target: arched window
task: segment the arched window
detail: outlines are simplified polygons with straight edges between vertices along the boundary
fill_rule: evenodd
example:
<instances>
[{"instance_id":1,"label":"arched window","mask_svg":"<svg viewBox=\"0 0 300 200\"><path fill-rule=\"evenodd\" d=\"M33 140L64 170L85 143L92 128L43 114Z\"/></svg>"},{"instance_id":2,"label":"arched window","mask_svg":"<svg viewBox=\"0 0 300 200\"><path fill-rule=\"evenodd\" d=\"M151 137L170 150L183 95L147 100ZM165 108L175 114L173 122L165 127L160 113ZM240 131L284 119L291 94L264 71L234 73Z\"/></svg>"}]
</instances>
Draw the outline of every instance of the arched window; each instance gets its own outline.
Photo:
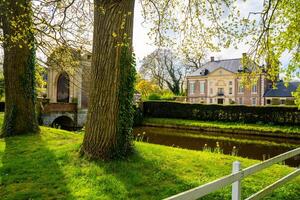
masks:
<instances>
[{"instance_id":1,"label":"arched window","mask_svg":"<svg viewBox=\"0 0 300 200\"><path fill-rule=\"evenodd\" d=\"M57 83L57 102L64 102L68 103L69 101L69 83L69 77L66 72L64 72L59 75Z\"/></svg>"}]
</instances>

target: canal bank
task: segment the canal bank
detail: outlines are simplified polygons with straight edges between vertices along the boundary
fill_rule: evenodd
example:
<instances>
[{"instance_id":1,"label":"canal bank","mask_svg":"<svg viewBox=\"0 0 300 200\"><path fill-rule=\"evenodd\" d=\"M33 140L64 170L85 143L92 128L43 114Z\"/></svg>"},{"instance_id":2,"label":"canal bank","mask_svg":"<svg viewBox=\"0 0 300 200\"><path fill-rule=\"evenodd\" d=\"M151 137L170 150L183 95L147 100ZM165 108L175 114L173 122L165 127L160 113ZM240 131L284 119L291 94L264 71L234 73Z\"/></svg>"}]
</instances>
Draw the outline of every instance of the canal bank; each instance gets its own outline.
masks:
<instances>
[{"instance_id":1,"label":"canal bank","mask_svg":"<svg viewBox=\"0 0 300 200\"><path fill-rule=\"evenodd\" d=\"M156 144L181 148L186 149L203 151L207 151L215 153L220 153L228 155L240 156L246 158L261 160L267 159L294 149L300 146L300 141L299 139L272 137L268 137L260 135L231 134L218 132L211 132L195 130L189 130L159 127L142 126L134 128L134 133L136 140ZM300 157L295 157L288 160L285 163L291 166L296 167L300 165Z\"/></svg>"},{"instance_id":2,"label":"canal bank","mask_svg":"<svg viewBox=\"0 0 300 200\"><path fill-rule=\"evenodd\" d=\"M144 126L154 127L169 128L184 130L201 131L206 132L219 133L223 133L237 135L252 135L268 137L284 138L295 139L300 139L300 126L282 126L267 124L248 124L228 122L210 122L191 120L180 119L160 118L145 118L142 124Z\"/></svg>"}]
</instances>

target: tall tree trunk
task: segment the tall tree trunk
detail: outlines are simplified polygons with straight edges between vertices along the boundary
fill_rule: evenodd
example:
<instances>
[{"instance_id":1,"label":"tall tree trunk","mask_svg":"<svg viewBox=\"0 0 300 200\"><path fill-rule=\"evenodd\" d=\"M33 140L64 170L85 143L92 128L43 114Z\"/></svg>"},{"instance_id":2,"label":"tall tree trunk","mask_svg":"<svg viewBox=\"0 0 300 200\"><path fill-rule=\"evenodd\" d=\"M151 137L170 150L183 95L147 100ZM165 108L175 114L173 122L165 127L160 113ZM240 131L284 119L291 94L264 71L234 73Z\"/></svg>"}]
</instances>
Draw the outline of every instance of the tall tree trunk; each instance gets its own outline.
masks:
<instances>
[{"instance_id":1,"label":"tall tree trunk","mask_svg":"<svg viewBox=\"0 0 300 200\"><path fill-rule=\"evenodd\" d=\"M1 18L4 37L4 65L5 93L5 113L4 122L2 130L2 136L10 136L31 133L37 133L39 130L35 110L35 55L32 16L31 5L31 0L21 0L17 1L13 0L9 0L1 3L0 7L2 13Z\"/></svg>"},{"instance_id":2,"label":"tall tree trunk","mask_svg":"<svg viewBox=\"0 0 300 200\"><path fill-rule=\"evenodd\" d=\"M131 56L132 52L133 17L134 9L134 0L95 0L94 15L94 27L93 50L91 73L91 79L89 97L89 105L85 136L82 147L82 152L89 157L95 159L110 159L119 156L126 156L130 148L130 137L125 140L120 140L123 136L118 134L125 134L129 132L130 128L127 130L123 129L123 133L120 129L120 115L122 118L120 111L123 107L120 103L120 99L123 95L125 99L129 93L122 93L121 89L125 87L126 81L121 81L128 76L130 70L122 69L121 62L121 56L122 54ZM130 69L130 62L124 67ZM128 86L133 89L133 84ZM123 52L122 49L128 49Z\"/></svg>"}]
</instances>

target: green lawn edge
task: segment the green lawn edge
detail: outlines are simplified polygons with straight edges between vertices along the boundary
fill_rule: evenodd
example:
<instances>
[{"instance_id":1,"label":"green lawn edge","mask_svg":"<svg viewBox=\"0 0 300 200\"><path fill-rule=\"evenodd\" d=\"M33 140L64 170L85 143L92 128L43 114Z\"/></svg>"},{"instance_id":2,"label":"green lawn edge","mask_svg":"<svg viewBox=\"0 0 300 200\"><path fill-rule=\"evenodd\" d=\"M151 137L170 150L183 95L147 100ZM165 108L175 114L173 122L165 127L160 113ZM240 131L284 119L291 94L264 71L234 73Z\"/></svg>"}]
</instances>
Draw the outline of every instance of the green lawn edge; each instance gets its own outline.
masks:
<instances>
[{"instance_id":1,"label":"green lawn edge","mask_svg":"<svg viewBox=\"0 0 300 200\"><path fill-rule=\"evenodd\" d=\"M270 136L274 136L291 137L300 138L300 127L296 126L284 126L264 124L247 124L232 122L223 122L215 121L211 122L192 120L183 119L161 118L144 118L142 125L159 126L172 128L172 127L176 128L196 130L194 129L202 129L208 131L217 131L229 133L252 134Z\"/></svg>"},{"instance_id":2,"label":"green lawn edge","mask_svg":"<svg viewBox=\"0 0 300 200\"><path fill-rule=\"evenodd\" d=\"M18 136L4 139L0 139L0 193L1 199L98 199L162 199L175 194L209 182L231 173L232 161L239 160L244 168L260 161L207 152L194 151L139 142L135 142L135 153L126 160L109 162L95 161L89 161L82 157L78 153L84 135L45 127L41 127L41 133L37 135ZM292 168L281 165L276 165L268 169L242 180L242 194L244 198L268 185L291 172ZM300 176L284 186L276 190L265 199L297 199L300 195ZM217 200L230 199L230 186L203 198Z\"/></svg>"}]
</instances>

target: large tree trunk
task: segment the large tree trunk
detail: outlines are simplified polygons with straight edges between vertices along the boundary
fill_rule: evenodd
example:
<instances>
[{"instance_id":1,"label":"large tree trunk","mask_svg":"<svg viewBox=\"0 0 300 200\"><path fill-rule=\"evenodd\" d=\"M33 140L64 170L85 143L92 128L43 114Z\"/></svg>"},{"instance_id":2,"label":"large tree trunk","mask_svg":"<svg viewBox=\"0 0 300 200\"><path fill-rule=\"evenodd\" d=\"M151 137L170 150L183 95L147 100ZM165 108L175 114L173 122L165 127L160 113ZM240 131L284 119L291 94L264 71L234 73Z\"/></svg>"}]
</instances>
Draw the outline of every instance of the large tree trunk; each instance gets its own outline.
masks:
<instances>
[{"instance_id":1,"label":"large tree trunk","mask_svg":"<svg viewBox=\"0 0 300 200\"><path fill-rule=\"evenodd\" d=\"M121 82L123 78L129 75L130 65L125 66L126 70L121 68L121 55L125 52L121 49L126 49L125 54L131 56L132 48L133 17L134 7L134 0L95 0L94 14L94 27L93 50L91 73L91 78L89 94L89 105L85 136L82 147L82 152L89 157L95 159L110 159L116 157L120 154L123 158L130 149L130 138L122 142L121 138L126 136L120 136L120 111L123 107L119 104L123 94L125 99L127 94L120 93L120 89L126 87L126 81ZM134 85L128 85L130 89ZM132 130L122 130L127 132Z\"/></svg>"},{"instance_id":2,"label":"large tree trunk","mask_svg":"<svg viewBox=\"0 0 300 200\"><path fill-rule=\"evenodd\" d=\"M0 7L2 12L1 19L3 27L2 27L4 35L4 65L5 93L5 113L2 136L10 136L31 133L35 133L39 131L35 110L35 78L34 74L35 60L34 37L32 31L32 23L31 0L21 0L19 1L11 0L1 3Z\"/></svg>"}]
</instances>

